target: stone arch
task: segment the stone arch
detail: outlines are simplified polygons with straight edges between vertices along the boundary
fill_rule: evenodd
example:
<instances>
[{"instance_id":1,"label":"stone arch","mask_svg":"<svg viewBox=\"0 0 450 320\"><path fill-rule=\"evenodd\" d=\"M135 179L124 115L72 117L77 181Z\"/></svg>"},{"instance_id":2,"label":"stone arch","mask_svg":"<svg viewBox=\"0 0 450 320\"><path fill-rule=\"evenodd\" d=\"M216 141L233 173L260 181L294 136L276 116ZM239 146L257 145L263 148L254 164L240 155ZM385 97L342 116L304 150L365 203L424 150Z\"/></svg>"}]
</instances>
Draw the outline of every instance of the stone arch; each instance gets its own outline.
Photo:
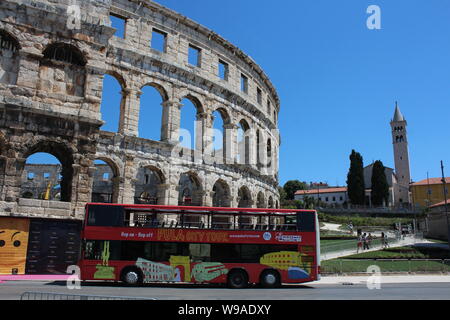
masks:
<instances>
[{"instance_id":1,"label":"stone arch","mask_svg":"<svg viewBox=\"0 0 450 320\"><path fill-rule=\"evenodd\" d=\"M95 171L94 176L92 188L92 202L111 203L118 203L119 195L119 190L121 181L120 170L119 166L110 158L102 156L97 156L96 159L102 161L106 163L108 167L106 170L100 165L94 163L94 167L98 170ZM108 174L108 179L105 179L104 174Z\"/></svg>"},{"instance_id":2,"label":"stone arch","mask_svg":"<svg viewBox=\"0 0 450 320\"><path fill-rule=\"evenodd\" d=\"M192 103L195 107L197 111L197 114L205 113L206 112L205 105L202 98L198 96L187 91L183 91L183 93L179 95L179 99L177 100L181 101L185 99L187 99L192 102Z\"/></svg>"},{"instance_id":3,"label":"stone arch","mask_svg":"<svg viewBox=\"0 0 450 320\"><path fill-rule=\"evenodd\" d=\"M230 207L231 205L231 200L230 187L228 183L224 180L222 179L218 179L213 186L212 190L213 192L213 206L216 207Z\"/></svg>"},{"instance_id":4,"label":"stone arch","mask_svg":"<svg viewBox=\"0 0 450 320\"><path fill-rule=\"evenodd\" d=\"M266 206L264 194L262 191L260 191L257 196L257 208L265 208Z\"/></svg>"},{"instance_id":5,"label":"stone arch","mask_svg":"<svg viewBox=\"0 0 450 320\"><path fill-rule=\"evenodd\" d=\"M258 128L256 131L256 147L257 165L260 166L263 162L262 144L263 138L261 131Z\"/></svg>"},{"instance_id":6,"label":"stone arch","mask_svg":"<svg viewBox=\"0 0 450 320\"><path fill-rule=\"evenodd\" d=\"M121 86L122 90L127 89L128 87L126 78L122 75L122 73L116 70L109 69L105 71L105 75L106 74L115 78Z\"/></svg>"},{"instance_id":7,"label":"stone arch","mask_svg":"<svg viewBox=\"0 0 450 320\"><path fill-rule=\"evenodd\" d=\"M168 88L162 83L159 81L151 80L147 82L146 82L141 86L140 87L141 92L143 88L148 86L153 88L156 89L161 96L163 102L164 102L170 99L169 92L170 92Z\"/></svg>"},{"instance_id":8,"label":"stone arch","mask_svg":"<svg viewBox=\"0 0 450 320\"><path fill-rule=\"evenodd\" d=\"M249 124L246 119L242 118L238 123L237 143L238 147L238 163L241 164L249 165L251 161L251 129Z\"/></svg>"},{"instance_id":9,"label":"stone arch","mask_svg":"<svg viewBox=\"0 0 450 320\"><path fill-rule=\"evenodd\" d=\"M238 207L241 208L251 208L252 206L252 196L250 191L248 187L246 186L242 186L238 191Z\"/></svg>"},{"instance_id":10,"label":"stone arch","mask_svg":"<svg viewBox=\"0 0 450 320\"><path fill-rule=\"evenodd\" d=\"M270 138L267 139L266 147L267 165L270 168L272 166L273 160L273 152L272 139Z\"/></svg>"},{"instance_id":11,"label":"stone arch","mask_svg":"<svg viewBox=\"0 0 450 320\"><path fill-rule=\"evenodd\" d=\"M268 201L268 208L273 209L274 207L274 201L272 196L269 196Z\"/></svg>"},{"instance_id":12,"label":"stone arch","mask_svg":"<svg viewBox=\"0 0 450 320\"><path fill-rule=\"evenodd\" d=\"M26 159L36 153L47 153L55 157L61 163L61 170L60 174L61 176L60 187L61 201L66 202L70 202L72 198L72 184L74 173L73 167L74 163L74 155L75 153L73 149L64 143L52 141L42 140L35 143L24 151L21 158ZM20 164L20 168L18 174L18 179L21 179L22 173L24 169L26 160Z\"/></svg>"},{"instance_id":13,"label":"stone arch","mask_svg":"<svg viewBox=\"0 0 450 320\"><path fill-rule=\"evenodd\" d=\"M163 204L165 199L164 188L163 188L166 182L166 177L160 168L156 167L158 166L148 164L142 166L137 170L137 174L135 180L135 204Z\"/></svg>"},{"instance_id":14,"label":"stone arch","mask_svg":"<svg viewBox=\"0 0 450 320\"><path fill-rule=\"evenodd\" d=\"M225 163L227 163L226 158L229 157L231 158L230 149L230 145L229 141L232 141L231 136L229 130L232 129L231 126L232 122L230 114L226 107L218 106L218 107L211 109L211 122L210 127L212 132L208 134L208 140L211 145L211 151L213 156L224 159Z\"/></svg>"},{"instance_id":15,"label":"stone arch","mask_svg":"<svg viewBox=\"0 0 450 320\"><path fill-rule=\"evenodd\" d=\"M167 112L170 107L169 92L166 86L158 81L147 81L143 86L140 87L137 98L139 107L136 107L136 112L138 112L138 121L137 132L139 137L156 141L165 140L165 131L173 128L169 124L171 121L172 116L171 112ZM157 98L158 94L160 99ZM155 96L155 90L157 93Z\"/></svg>"},{"instance_id":16,"label":"stone arch","mask_svg":"<svg viewBox=\"0 0 450 320\"><path fill-rule=\"evenodd\" d=\"M186 93L185 95L181 95L180 102L180 108L179 123L177 124L180 129L178 136L182 147L194 150L203 151L203 131L202 120L205 115L205 110L204 105L200 98L190 93Z\"/></svg>"},{"instance_id":17,"label":"stone arch","mask_svg":"<svg viewBox=\"0 0 450 320\"><path fill-rule=\"evenodd\" d=\"M194 171L189 171L184 173L180 174L180 177L178 187L179 194L178 201L178 205L199 206L203 206L203 192L202 185L201 181L199 177Z\"/></svg>"},{"instance_id":18,"label":"stone arch","mask_svg":"<svg viewBox=\"0 0 450 320\"><path fill-rule=\"evenodd\" d=\"M217 106L219 107L213 108L211 114L215 113L213 112L218 112L222 118L223 122L225 125L230 124L232 123L232 119L230 113L227 109L228 108L221 106Z\"/></svg>"},{"instance_id":19,"label":"stone arch","mask_svg":"<svg viewBox=\"0 0 450 320\"><path fill-rule=\"evenodd\" d=\"M71 44L59 42L49 44L44 50L43 53L43 58L46 60L54 60L84 67L87 63L87 60L82 52L75 46Z\"/></svg>"},{"instance_id":20,"label":"stone arch","mask_svg":"<svg viewBox=\"0 0 450 320\"><path fill-rule=\"evenodd\" d=\"M107 71L103 77L102 88L102 97L100 107L100 113L101 119L105 122L100 130L116 132L122 132L124 125L124 119L127 112L126 107L126 96L128 92L126 86L126 82L123 76L115 71ZM116 86L120 87L119 92L110 92L115 89L117 90ZM114 79L115 83L108 78Z\"/></svg>"}]
</instances>

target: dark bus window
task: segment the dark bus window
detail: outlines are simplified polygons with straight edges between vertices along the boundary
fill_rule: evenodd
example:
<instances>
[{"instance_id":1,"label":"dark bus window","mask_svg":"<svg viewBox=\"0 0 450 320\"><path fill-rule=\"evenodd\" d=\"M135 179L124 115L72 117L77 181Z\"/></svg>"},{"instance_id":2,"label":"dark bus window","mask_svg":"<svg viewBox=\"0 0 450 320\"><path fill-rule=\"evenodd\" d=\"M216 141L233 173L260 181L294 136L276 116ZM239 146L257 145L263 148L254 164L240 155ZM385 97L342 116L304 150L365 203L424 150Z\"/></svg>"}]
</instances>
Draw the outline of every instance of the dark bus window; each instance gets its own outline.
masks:
<instances>
[{"instance_id":1,"label":"dark bus window","mask_svg":"<svg viewBox=\"0 0 450 320\"><path fill-rule=\"evenodd\" d=\"M234 263L259 263L261 258L266 254L281 252L283 251L298 252L298 245L267 245L245 244L211 244L211 262Z\"/></svg>"},{"instance_id":2,"label":"dark bus window","mask_svg":"<svg viewBox=\"0 0 450 320\"><path fill-rule=\"evenodd\" d=\"M230 244L211 244L211 262L220 262L224 263L235 262L239 260L240 253L239 246L240 245Z\"/></svg>"},{"instance_id":3,"label":"dark bus window","mask_svg":"<svg viewBox=\"0 0 450 320\"><path fill-rule=\"evenodd\" d=\"M210 262L211 254L211 245L209 244L189 244L189 249L190 257L192 262Z\"/></svg>"},{"instance_id":4,"label":"dark bus window","mask_svg":"<svg viewBox=\"0 0 450 320\"><path fill-rule=\"evenodd\" d=\"M170 261L170 256L189 256L189 243L153 243L153 255L151 261L158 262L166 262Z\"/></svg>"},{"instance_id":5,"label":"dark bus window","mask_svg":"<svg viewBox=\"0 0 450 320\"><path fill-rule=\"evenodd\" d=\"M298 231L305 232L314 232L315 230L315 214L311 213L298 213L297 216L297 223Z\"/></svg>"},{"instance_id":6,"label":"dark bus window","mask_svg":"<svg viewBox=\"0 0 450 320\"><path fill-rule=\"evenodd\" d=\"M139 258L150 260L152 257L152 243L141 242L133 241L123 241L122 244L122 253L121 260L128 261L135 261Z\"/></svg>"},{"instance_id":7,"label":"dark bus window","mask_svg":"<svg viewBox=\"0 0 450 320\"><path fill-rule=\"evenodd\" d=\"M92 240L85 241L84 259L89 260L105 260L105 262L112 260L120 260L120 249L121 241L114 241Z\"/></svg>"},{"instance_id":8,"label":"dark bus window","mask_svg":"<svg viewBox=\"0 0 450 320\"><path fill-rule=\"evenodd\" d=\"M103 226L108 227L106 226L118 227L123 226L124 214L124 209L119 206L97 205L89 205L88 210L88 226Z\"/></svg>"}]
</instances>

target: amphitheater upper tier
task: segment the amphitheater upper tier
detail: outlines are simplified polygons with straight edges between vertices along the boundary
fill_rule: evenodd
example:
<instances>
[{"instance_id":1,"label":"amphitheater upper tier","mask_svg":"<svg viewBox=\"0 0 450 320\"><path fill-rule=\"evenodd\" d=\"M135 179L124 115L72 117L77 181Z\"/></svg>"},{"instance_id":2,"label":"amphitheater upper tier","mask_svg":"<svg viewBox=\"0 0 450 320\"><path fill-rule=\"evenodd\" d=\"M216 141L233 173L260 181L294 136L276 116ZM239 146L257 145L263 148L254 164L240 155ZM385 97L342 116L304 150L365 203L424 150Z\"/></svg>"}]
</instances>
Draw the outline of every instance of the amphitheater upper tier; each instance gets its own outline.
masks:
<instances>
[{"instance_id":1,"label":"amphitheater upper tier","mask_svg":"<svg viewBox=\"0 0 450 320\"><path fill-rule=\"evenodd\" d=\"M278 153L280 142L278 130L279 97L267 75L247 54L217 34L198 23L152 1L124 0L2 0L0 7L0 215L82 219L84 203L99 199L117 203L146 203L243 207L278 207ZM161 97L161 123L159 141L140 137L141 98L145 87L153 87ZM101 103L110 93L103 89L105 75L117 80L121 87L121 100L115 108L120 109L117 132L103 131L105 115ZM27 166L27 158L38 153L49 153L61 163L51 169L39 166L40 175L47 170L47 180L37 180L30 173L32 166ZM186 132L181 126L184 105L187 100L195 106L195 140L190 149L180 143ZM44 194L32 194L38 183L50 186ZM213 127L219 116L223 125L219 131ZM113 21L124 26L119 30L113 27ZM108 166L98 166L99 159Z\"/></svg>"}]
</instances>

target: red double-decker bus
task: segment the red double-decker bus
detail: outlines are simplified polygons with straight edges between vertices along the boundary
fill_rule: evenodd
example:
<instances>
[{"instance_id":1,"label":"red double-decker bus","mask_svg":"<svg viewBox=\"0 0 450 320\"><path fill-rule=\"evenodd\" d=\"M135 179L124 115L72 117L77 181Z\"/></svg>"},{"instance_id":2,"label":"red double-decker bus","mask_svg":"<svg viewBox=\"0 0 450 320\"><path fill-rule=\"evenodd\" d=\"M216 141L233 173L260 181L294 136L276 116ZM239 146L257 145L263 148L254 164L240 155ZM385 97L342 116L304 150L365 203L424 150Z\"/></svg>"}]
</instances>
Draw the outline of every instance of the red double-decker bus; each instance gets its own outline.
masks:
<instances>
[{"instance_id":1,"label":"red double-decker bus","mask_svg":"<svg viewBox=\"0 0 450 320\"><path fill-rule=\"evenodd\" d=\"M174 282L187 283L225 283L232 288L243 288L251 284L260 284L265 287L276 287L284 283L302 283L318 280L320 267L319 225L316 211L271 209L188 207L148 205L131 205L87 204L85 221L82 233L83 245L79 266L82 280L99 280L122 281L131 285L159 282L170 283Z\"/></svg>"}]
</instances>

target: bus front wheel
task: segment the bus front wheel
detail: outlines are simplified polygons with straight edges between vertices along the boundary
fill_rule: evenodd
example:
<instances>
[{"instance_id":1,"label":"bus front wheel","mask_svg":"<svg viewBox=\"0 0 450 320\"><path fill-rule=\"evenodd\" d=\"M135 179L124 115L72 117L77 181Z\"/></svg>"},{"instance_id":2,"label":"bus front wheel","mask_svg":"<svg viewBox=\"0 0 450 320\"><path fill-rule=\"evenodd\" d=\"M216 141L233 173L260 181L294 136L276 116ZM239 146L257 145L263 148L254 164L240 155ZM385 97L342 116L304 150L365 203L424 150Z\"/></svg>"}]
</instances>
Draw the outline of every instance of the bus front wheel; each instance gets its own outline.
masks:
<instances>
[{"instance_id":1,"label":"bus front wheel","mask_svg":"<svg viewBox=\"0 0 450 320\"><path fill-rule=\"evenodd\" d=\"M247 273L243 270L231 270L228 276L228 286L233 289L242 289L247 287L248 285L248 277Z\"/></svg>"},{"instance_id":2,"label":"bus front wheel","mask_svg":"<svg viewBox=\"0 0 450 320\"><path fill-rule=\"evenodd\" d=\"M142 276L140 270L134 267L129 267L131 268L125 268L122 272L121 280L128 285L135 286L142 284Z\"/></svg>"}]
</instances>

